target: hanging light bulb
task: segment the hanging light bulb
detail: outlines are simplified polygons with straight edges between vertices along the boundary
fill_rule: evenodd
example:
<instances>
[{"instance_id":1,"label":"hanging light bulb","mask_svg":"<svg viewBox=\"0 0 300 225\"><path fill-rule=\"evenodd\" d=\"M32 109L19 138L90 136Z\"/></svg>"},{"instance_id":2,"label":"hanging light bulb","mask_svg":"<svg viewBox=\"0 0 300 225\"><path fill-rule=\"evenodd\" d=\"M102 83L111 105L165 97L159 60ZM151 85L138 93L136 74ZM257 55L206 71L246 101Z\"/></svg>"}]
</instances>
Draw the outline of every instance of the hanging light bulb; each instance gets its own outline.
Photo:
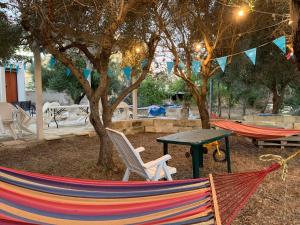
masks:
<instances>
[{"instance_id":1,"label":"hanging light bulb","mask_svg":"<svg viewBox=\"0 0 300 225\"><path fill-rule=\"evenodd\" d=\"M136 47L135 51L137 52L135 53L140 53L141 49L138 47Z\"/></svg>"},{"instance_id":2,"label":"hanging light bulb","mask_svg":"<svg viewBox=\"0 0 300 225\"><path fill-rule=\"evenodd\" d=\"M200 51L201 49L201 44L199 43L198 42L195 46L196 51Z\"/></svg>"},{"instance_id":3,"label":"hanging light bulb","mask_svg":"<svg viewBox=\"0 0 300 225\"><path fill-rule=\"evenodd\" d=\"M242 17L246 14L245 13L243 9L240 9L238 12L238 16L241 17Z\"/></svg>"}]
</instances>

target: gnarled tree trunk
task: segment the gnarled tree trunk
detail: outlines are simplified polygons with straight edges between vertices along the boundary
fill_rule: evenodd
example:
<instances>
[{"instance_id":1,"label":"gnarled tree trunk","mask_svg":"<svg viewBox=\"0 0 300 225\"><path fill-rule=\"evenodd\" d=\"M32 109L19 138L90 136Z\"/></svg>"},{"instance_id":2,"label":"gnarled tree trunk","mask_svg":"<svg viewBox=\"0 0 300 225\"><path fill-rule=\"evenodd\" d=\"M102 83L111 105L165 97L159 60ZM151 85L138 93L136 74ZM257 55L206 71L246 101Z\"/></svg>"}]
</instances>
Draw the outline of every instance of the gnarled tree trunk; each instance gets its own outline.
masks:
<instances>
[{"instance_id":1,"label":"gnarled tree trunk","mask_svg":"<svg viewBox=\"0 0 300 225\"><path fill-rule=\"evenodd\" d=\"M209 113L207 107L207 89L208 79L206 76L202 76L202 83L201 90L201 94L198 100L197 101L198 110L200 115L202 126L202 128L206 129L210 129L210 120Z\"/></svg>"},{"instance_id":2,"label":"gnarled tree trunk","mask_svg":"<svg viewBox=\"0 0 300 225\"><path fill-rule=\"evenodd\" d=\"M272 102L273 100L273 106L272 113L274 114L278 114L283 102L283 92L279 93L278 93L277 89L273 89L272 91L273 95Z\"/></svg>"},{"instance_id":3,"label":"gnarled tree trunk","mask_svg":"<svg viewBox=\"0 0 300 225\"><path fill-rule=\"evenodd\" d=\"M109 138L106 132L105 128L110 126L112 117L111 113L107 112L108 111L103 111L102 118L103 122L102 123L100 118L99 111L99 100L93 98L90 102L90 110L91 108L90 120L100 140L100 148L99 155L97 163L100 167L108 171L113 169L114 168L114 164L112 156L112 143Z\"/></svg>"}]
</instances>

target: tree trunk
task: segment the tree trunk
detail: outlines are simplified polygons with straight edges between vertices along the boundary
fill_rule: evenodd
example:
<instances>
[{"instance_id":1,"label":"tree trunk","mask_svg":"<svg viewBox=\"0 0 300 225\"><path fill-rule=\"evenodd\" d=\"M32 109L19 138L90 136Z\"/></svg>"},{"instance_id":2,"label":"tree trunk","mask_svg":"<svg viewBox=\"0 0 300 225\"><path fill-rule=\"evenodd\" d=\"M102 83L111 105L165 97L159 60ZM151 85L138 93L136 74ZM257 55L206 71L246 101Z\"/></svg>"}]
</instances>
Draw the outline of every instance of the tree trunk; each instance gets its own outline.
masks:
<instances>
[{"instance_id":1,"label":"tree trunk","mask_svg":"<svg viewBox=\"0 0 300 225\"><path fill-rule=\"evenodd\" d=\"M279 95L281 94L278 94L277 90L275 89L272 90L273 96L272 100L273 102L273 106L272 113L274 114L278 114L283 102L283 94Z\"/></svg>"},{"instance_id":2,"label":"tree trunk","mask_svg":"<svg viewBox=\"0 0 300 225\"><path fill-rule=\"evenodd\" d=\"M92 99L90 102L91 112L90 117L90 121L95 129L95 130L99 137L100 141L100 149L97 164L99 166L104 170L107 171L111 171L114 167L112 145L112 143L109 138L106 132L105 128L110 126L111 124L111 117L113 116L106 111L103 111L102 117L104 121L101 121L99 111L99 100Z\"/></svg>"},{"instance_id":3,"label":"tree trunk","mask_svg":"<svg viewBox=\"0 0 300 225\"><path fill-rule=\"evenodd\" d=\"M246 109L247 105L245 101L243 103L243 107L242 116L245 116L246 114Z\"/></svg>"},{"instance_id":4,"label":"tree trunk","mask_svg":"<svg viewBox=\"0 0 300 225\"><path fill-rule=\"evenodd\" d=\"M42 84L41 65L41 58L40 47L35 40L32 44L32 50L34 54L34 71L35 81L36 109L36 127L37 139L40 140L44 139L43 120L43 108L42 110L43 104L43 97Z\"/></svg>"},{"instance_id":5,"label":"tree trunk","mask_svg":"<svg viewBox=\"0 0 300 225\"><path fill-rule=\"evenodd\" d=\"M199 113L201 120L203 130L204 129L210 129L210 123L209 113L207 109L207 82L208 80L206 76L203 76L202 81L201 91L201 95L197 101L197 104Z\"/></svg>"}]
</instances>

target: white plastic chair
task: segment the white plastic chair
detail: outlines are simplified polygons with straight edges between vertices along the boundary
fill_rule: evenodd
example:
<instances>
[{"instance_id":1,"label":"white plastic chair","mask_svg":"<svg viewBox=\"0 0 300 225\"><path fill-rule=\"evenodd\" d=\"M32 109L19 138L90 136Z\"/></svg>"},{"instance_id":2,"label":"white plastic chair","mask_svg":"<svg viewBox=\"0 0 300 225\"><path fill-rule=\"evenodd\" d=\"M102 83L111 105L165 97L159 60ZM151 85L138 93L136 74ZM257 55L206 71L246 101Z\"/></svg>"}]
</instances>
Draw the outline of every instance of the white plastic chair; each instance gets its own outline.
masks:
<instances>
[{"instance_id":1,"label":"white plastic chair","mask_svg":"<svg viewBox=\"0 0 300 225\"><path fill-rule=\"evenodd\" d=\"M31 117L20 107L17 107L18 111L17 116L17 125L22 133L22 131L25 131L31 134L35 134L28 128L32 121L33 121Z\"/></svg>"},{"instance_id":2,"label":"white plastic chair","mask_svg":"<svg viewBox=\"0 0 300 225\"><path fill-rule=\"evenodd\" d=\"M140 156L140 152L145 151L144 147L140 147L136 149L134 148L124 134L120 132L107 128L106 129L107 133L127 167L126 171L123 177L123 181L128 181L131 172L134 172L145 178L148 181L156 181L163 178L167 178L168 180L172 180L171 175L176 173L176 168L167 166L166 162L172 157L168 154L163 156L155 160L145 163L142 160Z\"/></svg>"},{"instance_id":3,"label":"white plastic chair","mask_svg":"<svg viewBox=\"0 0 300 225\"><path fill-rule=\"evenodd\" d=\"M3 126L5 128L10 131L11 136L15 139L19 138L17 136L15 125L16 117L15 119L17 109L11 104L10 103L2 102L0 104L0 114Z\"/></svg>"}]
</instances>

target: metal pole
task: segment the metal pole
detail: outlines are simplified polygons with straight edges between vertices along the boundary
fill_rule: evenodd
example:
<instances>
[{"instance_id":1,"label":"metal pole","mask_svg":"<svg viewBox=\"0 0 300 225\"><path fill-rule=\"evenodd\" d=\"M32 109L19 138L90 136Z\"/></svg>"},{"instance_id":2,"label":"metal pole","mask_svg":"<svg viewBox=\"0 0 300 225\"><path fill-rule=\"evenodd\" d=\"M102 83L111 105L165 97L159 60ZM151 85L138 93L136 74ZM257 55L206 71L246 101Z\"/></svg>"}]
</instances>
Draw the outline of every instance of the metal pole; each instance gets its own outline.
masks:
<instances>
[{"instance_id":1,"label":"metal pole","mask_svg":"<svg viewBox=\"0 0 300 225\"><path fill-rule=\"evenodd\" d=\"M213 80L211 77L210 82L210 94L209 103L210 117L212 114L213 100Z\"/></svg>"}]
</instances>

